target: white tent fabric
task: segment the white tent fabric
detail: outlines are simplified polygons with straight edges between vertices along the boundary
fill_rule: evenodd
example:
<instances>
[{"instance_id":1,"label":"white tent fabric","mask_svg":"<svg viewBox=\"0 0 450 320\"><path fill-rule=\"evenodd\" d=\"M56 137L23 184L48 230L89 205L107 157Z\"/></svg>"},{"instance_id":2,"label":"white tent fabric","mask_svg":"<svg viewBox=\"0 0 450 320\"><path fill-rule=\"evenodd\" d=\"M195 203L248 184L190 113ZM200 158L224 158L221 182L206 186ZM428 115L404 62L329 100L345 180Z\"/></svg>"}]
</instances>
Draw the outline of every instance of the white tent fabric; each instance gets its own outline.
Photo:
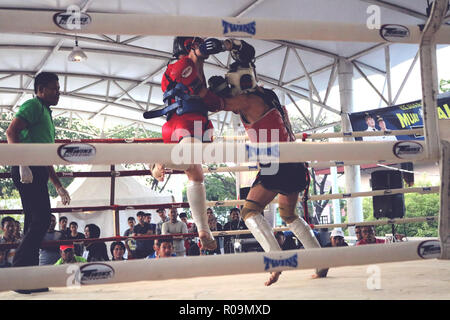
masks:
<instances>
[{"instance_id":1,"label":"white tent fabric","mask_svg":"<svg viewBox=\"0 0 450 320\"><path fill-rule=\"evenodd\" d=\"M157 29L149 28L147 34L113 34L113 27L120 24L118 19L133 14L139 14L177 17L187 28L200 18L269 19L307 23L312 23L305 29L318 31L317 23L358 24L363 26L362 31L367 31L366 24L371 21L374 8L379 12L380 24L413 25L415 30L427 20L426 10L427 2L423 0L322 0L318 1L298 0L269 1L259 0L214 1L202 0L156 0L152 1L134 0L59 0L0 0L0 14L10 15L14 12L20 17L15 20L20 26L0 30L0 113L13 114L19 105L31 97L33 92L32 84L33 76L40 71L54 71L60 76L61 96L59 104L53 108L55 117L62 116L91 121L97 126L134 125L138 131L143 127L160 132L164 119L143 119L142 112L162 106L162 91L160 86L162 75L172 55L173 36L187 30L174 30L172 35L157 35ZM337 90L330 89L337 86L335 74L337 60L342 59L353 63L368 76L377 75L373 83L379 93L386 95L385 87L403 79L404 74L390 73L390 68L414 58L418 48L417 44L389 43L380 38L375 42L350 42L303 40L288 40L281 38L263 40L246 34L246 40L255 47L257 73L260 84L274 89L282 101L287 104L291 115L298 117L309 110L311 102L318 111L307 115L310 126L315 128L318 112L327 115L329 124L340 119L340 107ZM29 15L52 15L75 7L92 16L97 24L96 14L111 16L106 23L111 26L111 33L85 34L57 28L58 32L23 32L21 27L26 24ZM206 79L213 75L223 75L232 61L228 53L220 53L210 57L205 64ZM367 109L386 105L385 100L381 101L378 93L374 91L356 100L355 104ZM233 128L230 113L220 112L211 117L216 129L222 132ZM81 63L67 61L72 50L76 40L89 58ZM421 96L407 97L404 92L415 93L420 91L405 87L397 102L411 101ZM162 25L158 28L167 33L168 25ZM360 73L354 70L354 79L361 78ZM388 73L392 80L384 81ZM53 19L46 19L53 26ZM296 101L298 109L291 102Z\"/></svg>"},{"instance_id":2,"label":"white tent fabric","mask_svg":"<svg viewBox=\"0 0 450 320\"><path fill-rule=\"evenodd\" d=\"M71 197L70 207L107 206L110 204L110 198L111 178L77 178L69 185L67 189ZM171 203L174 202L173 196L167 192L159 193L143 185L133 177L117 177L115 181L115 204L120 205L129 205ZM79 212L73 212L61 213L60 216L67 216L69 223L75 220L78 224L78 228L79 232L83 232L85 225L92 223L97 224L101 230L101 237L107 237L114 236L114 212L107 209L107 211ZM137 210L120 211L120 234L123 235L123 232L128 228L127 219L131 216L136 217ZM103 165L92 165L90 171L109 171L111 166ZM156 223L160 221L159 215L153 210L143 210L143 211L152 213L152 223ZM60 208L65 206L58 199L56 206ZM126 170L120 166L116 166L116 170Z\"/></svg>"}]
</instances>

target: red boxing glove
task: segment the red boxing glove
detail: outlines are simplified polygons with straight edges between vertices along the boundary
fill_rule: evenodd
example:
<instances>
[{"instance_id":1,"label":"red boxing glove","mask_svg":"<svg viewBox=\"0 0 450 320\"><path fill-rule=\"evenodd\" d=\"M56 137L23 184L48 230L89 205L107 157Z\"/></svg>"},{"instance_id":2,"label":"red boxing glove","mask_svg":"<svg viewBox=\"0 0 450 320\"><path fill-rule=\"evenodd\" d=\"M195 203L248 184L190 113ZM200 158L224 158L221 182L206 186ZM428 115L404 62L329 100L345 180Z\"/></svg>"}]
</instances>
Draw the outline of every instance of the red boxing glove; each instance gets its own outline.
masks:
<instances>
[{"instance_id":1,"label":"red boxing glove","mask_svg":"<svg viewBox=\"0 0 450 320\"><path fill-rule=\"evenodd\" d=\"M164 73L161 85L162 91L165 92L169 86L171 82L181 83L190 89L191 94L197 94L201 86L201 81L198 74L196 67L193 61L188 57L184 57L168 66L166 72Z\"/></svg>"},{"instance_id":2,"label":"red boxing glove","mask_svg":"<svg viewBox=\"0 0 450 320\"><path fill-rule=\"evenodd\" d=\"M207 90L207 92L203 99L204 102L207 107L208 111L216 112L217 111L223 110L225 106L225 102L223 98L217 95L210 90Z\"/></svg>"}]
</instances>

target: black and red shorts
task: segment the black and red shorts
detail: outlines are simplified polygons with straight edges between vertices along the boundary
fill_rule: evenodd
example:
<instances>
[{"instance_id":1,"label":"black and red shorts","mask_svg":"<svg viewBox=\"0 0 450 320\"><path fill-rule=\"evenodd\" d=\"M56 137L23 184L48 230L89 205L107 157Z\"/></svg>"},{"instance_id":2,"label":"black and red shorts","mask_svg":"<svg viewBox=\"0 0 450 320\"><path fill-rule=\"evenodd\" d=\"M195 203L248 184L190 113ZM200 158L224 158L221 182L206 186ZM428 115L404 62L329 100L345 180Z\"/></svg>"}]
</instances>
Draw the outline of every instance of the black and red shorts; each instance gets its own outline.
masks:
<instances>
[{"instance_id":1,"label":"black and red shorts","mask_svg":"<svg viewBox=\"0 0 450 320\"><path fill-rule=\"evenodd\" d=\"M307 184L307 169L304 163L279 163L279 167L277 173L273 174L262 174L261 169L259 172L252 186L252 187L260 183L265 189L279 193L285 195L302 192L306 188ZM268 166L260 164L261 167Z\"/></svg>"}]
</instances>

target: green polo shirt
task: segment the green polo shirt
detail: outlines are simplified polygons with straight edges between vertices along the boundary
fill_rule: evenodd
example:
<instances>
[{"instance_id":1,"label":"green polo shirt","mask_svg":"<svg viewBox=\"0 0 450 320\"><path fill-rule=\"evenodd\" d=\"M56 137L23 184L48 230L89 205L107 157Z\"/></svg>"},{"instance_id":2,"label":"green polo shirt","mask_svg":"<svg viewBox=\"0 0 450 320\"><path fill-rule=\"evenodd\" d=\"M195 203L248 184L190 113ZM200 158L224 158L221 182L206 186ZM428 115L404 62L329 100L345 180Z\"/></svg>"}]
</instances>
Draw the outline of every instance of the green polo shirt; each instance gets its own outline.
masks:
<instances>
[{"instance_id":1,"label":"green polo shirt","mask_svg":"<svg viewBox=\"0 0 450 320\"><path fill-rule=\"evenodd\" d=\"M20 132L20 141L24 143L54 143L55 139L55 129L52 118L52 113L49 107L45 106L37 97L32 99L28 100L21 105L15 116L27 122L28 127Z\"/></svg>"},{"instance_id":2,"label":"green polo shirt","mask_svg":"<svg viewBox=\"0 0 450 320\"><path fill-rule=\"evenodd\" d=\"M77 256L74 256L76 263L83 263L88 261L85 258ZM53 265L60 265L64 264L62 258L61 258Z\"/></svg>"}]
</instances>

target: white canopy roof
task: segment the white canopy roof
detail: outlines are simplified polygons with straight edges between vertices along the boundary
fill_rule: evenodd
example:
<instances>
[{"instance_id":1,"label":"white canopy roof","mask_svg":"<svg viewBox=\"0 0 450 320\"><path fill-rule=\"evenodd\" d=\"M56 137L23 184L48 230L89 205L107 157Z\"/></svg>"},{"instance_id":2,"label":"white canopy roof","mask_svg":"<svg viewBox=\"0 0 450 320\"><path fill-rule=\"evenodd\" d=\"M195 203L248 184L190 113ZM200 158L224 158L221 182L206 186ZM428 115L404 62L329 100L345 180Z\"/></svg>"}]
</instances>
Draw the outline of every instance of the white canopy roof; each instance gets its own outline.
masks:
<instances>
[{"instance_id":1,"label":"white canopy roof","mask_svg":"<svg viewBox=\"0 0 450 320\"><path fill-rule=\"evenodd\" d=\"M38 30L26 33L0 32L0 112L10 112L32 95L32 77L41 70L57 72L60 77L62 97L54 115L95 120L99 126L111 124L132 124L159 131L164 119L143 120L142 111L159 107L162 103L161 78L166 65L170 61L173 36L97 34L78 34L78 43L88 56L87 61L79 63L70 62L66 59L73 47L77 33L62 30L58 32L45 32ZM38 17L38 13L66 11L71 5L75 5L88 14L104 13L111 14L109 24L114 25L114 18L131 13L194 17L183 22L187 25L192 24L195 17L233 17L245 19L274 19L280 21L336 23L337 26L344 23L366 24L371 12L369 7L374 5L379 8L381 23L415 26L426 21L426 2L422 0L322 0L318 1L296 0L271 1L257 0L236 0L220 1L198 0L157 0L153 1L133 0L87 0L37 0L33 1L17 0L12 1L2 0L0 14L23 12L25 18L31 9ZM321 109L339 120L340 105L328 105L327 98L331 87L336 83L336 62L340 57L350 61L366 75L375 74L385 76L389 69L386 60L391 67L416 56L418 44L395 44L384 42L345 42L302 40L262 40L246 38L256 49L256 66L261 84L275 89L281 100L288 104L294 101L311 99L315 109ZM206 77L224 73L231 59L226 52L210 57L205 68ZM226 112L212 116L216 129L225 130L232 117ZM292 107L292 116L302 116L299 109ZM389 47L389 57L385 57L385 47ZM354 77L361 77L361 73L356 69ZM28 21L18 19L20 24L26 25ZM315 91L320 92L320 97L316 96ZM310 121L313 128L316 121Z\"/></svg>"}]
</instances>

